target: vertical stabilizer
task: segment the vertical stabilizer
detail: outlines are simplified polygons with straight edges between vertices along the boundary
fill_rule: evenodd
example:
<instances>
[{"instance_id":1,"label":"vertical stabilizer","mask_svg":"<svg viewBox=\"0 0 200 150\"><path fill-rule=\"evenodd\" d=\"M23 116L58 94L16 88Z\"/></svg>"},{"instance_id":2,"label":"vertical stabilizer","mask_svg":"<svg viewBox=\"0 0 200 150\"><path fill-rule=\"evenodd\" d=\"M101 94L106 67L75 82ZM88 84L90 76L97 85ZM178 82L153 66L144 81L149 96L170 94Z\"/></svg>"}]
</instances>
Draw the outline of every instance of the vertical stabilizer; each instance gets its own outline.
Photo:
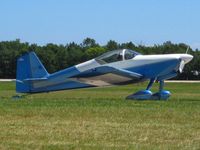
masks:
<instances>
[{"instance_id":1,"label":"vertical stabilizer","mask_svg":"<svg viewBox=\"0 0 200 150\"><path fill-rule=\"evenodd\" d=\"M16 91L19 92L24 93L31 92L32 86L32 85L31 81L28 81L28 80L36 78L43 78L49 75L48 73L39 59L34 52L30 52L23 55L19 58L18 57L17 63L17 67L16 84Z\"/></svg>"}]
</instances>

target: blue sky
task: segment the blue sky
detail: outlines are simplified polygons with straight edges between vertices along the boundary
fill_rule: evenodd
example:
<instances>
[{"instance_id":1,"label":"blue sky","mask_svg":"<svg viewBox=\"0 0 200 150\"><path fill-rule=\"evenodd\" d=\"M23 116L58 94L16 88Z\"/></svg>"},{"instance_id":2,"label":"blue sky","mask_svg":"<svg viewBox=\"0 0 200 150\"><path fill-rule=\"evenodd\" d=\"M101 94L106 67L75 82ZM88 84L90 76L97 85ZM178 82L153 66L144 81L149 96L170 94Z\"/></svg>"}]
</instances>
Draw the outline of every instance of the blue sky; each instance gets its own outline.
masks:
<instances>
[{"instance_id":1,"label":"blue sky","mask_svg":"<svg viewBox=\"0 0 200 150\"><path fill-rule=\"evenodd\" d=\"M63 44L74 41L80 44L84 38L89 37L94 38L99 44L106 44L107 41L111 39L121 43L131 41L137 44L143 44L147 45L160 44L169 40L175 43L180 43L182 42L190 45L193 49L200 48L200 0L121 0L31 0L0 0L0 41L20 39L24 42L24 41L41 45L52 42L58 44Z\"/></svg>"}]
</instances>

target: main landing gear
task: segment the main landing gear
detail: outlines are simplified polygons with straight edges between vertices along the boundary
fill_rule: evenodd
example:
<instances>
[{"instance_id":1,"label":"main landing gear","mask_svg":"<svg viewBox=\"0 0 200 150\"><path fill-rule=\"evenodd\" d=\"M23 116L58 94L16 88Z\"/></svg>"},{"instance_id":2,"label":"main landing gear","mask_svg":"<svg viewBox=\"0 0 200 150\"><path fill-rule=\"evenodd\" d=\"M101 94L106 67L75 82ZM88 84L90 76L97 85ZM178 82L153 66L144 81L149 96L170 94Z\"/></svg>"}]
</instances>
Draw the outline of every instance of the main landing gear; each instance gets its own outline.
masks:
<instances>
[{"instance_id":1,"label":"main landing gear","mask_svg":"<svg viewBox=\"0 0 200 150\"><path fill-rule=\"evenodd\" d=\"M141 100L166 100L170 97L171 93L169 91L163 90L164 85L164 81L163 80L159 81L160 83L159 88L159 92L155 93L152 93L150 90L155 80L156 79L151 79L146 89L147 90L142 90L135 93L126 97L126 99Z\"/></svg>"}]
</instances>

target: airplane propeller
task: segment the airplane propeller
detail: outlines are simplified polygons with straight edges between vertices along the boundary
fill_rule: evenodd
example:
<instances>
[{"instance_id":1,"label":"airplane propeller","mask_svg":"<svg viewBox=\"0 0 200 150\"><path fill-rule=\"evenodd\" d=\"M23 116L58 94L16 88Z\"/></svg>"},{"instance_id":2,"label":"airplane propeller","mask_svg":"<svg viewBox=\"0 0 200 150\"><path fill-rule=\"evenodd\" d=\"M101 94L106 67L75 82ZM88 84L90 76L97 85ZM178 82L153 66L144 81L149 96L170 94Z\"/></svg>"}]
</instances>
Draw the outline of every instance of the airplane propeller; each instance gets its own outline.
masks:
<instances>
[{"instance_id":1,"label":"airplane propeller","mask_svg":"<svg viewBox=\"0 0 200 150\"><path fill-rule=\"evenodd\" d=\"M182 73L185 65L185 62L182 60L179 67L179 72Z\"/></svg>"}]
</instances>

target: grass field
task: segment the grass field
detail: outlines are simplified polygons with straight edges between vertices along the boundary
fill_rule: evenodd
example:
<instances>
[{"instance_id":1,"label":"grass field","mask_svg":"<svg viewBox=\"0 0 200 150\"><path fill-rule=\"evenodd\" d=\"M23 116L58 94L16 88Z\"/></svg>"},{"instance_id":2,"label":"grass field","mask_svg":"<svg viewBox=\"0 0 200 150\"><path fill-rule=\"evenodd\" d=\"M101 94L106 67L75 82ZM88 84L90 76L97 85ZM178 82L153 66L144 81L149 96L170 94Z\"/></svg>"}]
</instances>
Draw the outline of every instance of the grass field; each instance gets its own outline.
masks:
<instances>
[{"instance_id":1,"label":"grass field","mask_svg":"<svg viewBox=\"0 0 200 150\"><path fill-rule=\"evenodd\" d=\"M200 149L200 83L167 83L165 89L170 90L173 95L168 101L132 101L123 99L128 95L138 90L144 89L147 83L124 86L100 88L73 90L30 95L20 100L15 100L11 98L15 93L15 87L14 83L0 82L0 149L90 149L189 149ZM152 88L155 92L157 87Z\"/></svg>"}]
</instances>

